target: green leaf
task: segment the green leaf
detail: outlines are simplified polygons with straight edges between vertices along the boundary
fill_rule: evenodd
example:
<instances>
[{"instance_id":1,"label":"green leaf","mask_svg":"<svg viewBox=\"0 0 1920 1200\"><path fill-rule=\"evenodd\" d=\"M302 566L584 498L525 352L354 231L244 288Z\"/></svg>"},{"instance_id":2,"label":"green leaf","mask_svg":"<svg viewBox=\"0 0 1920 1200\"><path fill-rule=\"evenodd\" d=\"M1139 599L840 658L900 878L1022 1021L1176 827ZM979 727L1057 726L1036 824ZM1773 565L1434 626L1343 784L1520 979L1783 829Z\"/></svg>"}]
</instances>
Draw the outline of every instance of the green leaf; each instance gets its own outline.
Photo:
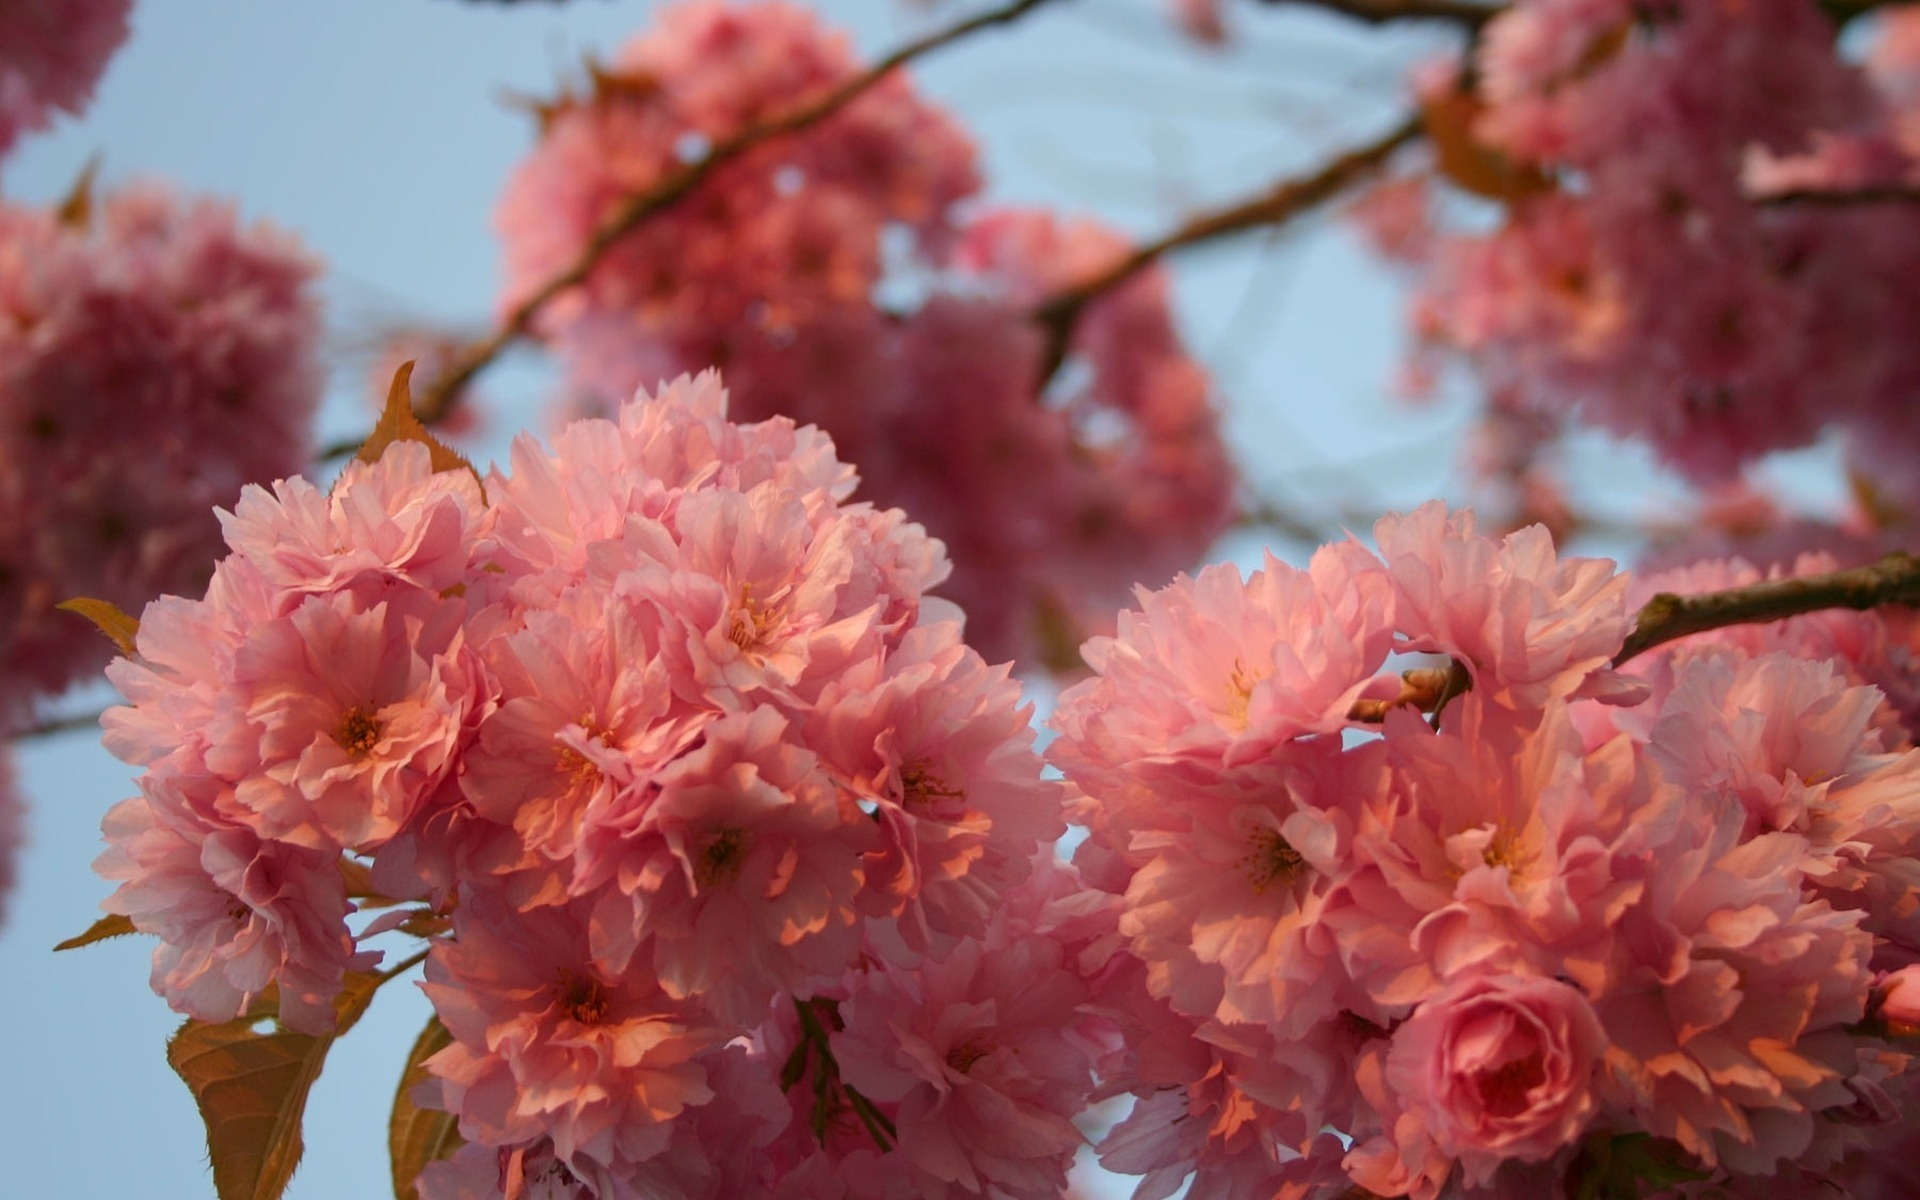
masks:
<instances>
[{"instance_id":1,"label":"green leaf","mask_svg":"<svg viewBox=\"0 0 1920 1200\"><path fill-rule=\"evenodd\" d=\"M56 605L58 609L74 613L89 620L103 633L111 639L125 656L132 657L136 655L136 641L139 625L138 620L108 601L83 597L66 600Z\"/></svg>"},{"instance_id":2,"label":"green leaf","mask_svg":"<svg viewBox=\"0 0 1920 1200\"><path fill-rule=\"evenodd\" d=\"M305 1104L333 1043L362 1016L385 975L349 971L342 993L335 999L336 1027L332 1033L316 1036L295 1032L275 1024L270 1032L258 1033L255 1028L278 1010L277 991L269 986L242 1017L222 1023L186 1022L167 1044L167 1060L192 1091L206 1127L215 1187L220 1200L279 1200L304 1150L301 1128Z\"/></svg>"},{"instance_id":3,"label":"green leaf","mask_svg":"<svg viewBox=\"0 0 1920 1200\"><path fill-rule=\"evenodd\" d=\"M67 939L53 947L55 952L80 948L101 941L138 932L128 916L112 914L95 921L84 933Z\"/></svg>"},{"instance_id":4,"label":"green leaf","mask_svg":"<svg viewBox=\"0 0 1920 1200\"><path fill-rule=\"evenodd\" d=\"M411 1098L415 1086L431 1077L424 1064L434 1054L451 1044L453 1039L437 1017L431 1017L419 1035L409 1055L396 1093L389 1128L389 1148L395 1200L417 1200L416 1182L423 1168L446 1157L461 1146L455 1114L418 1107Z\"/></svg>"}]
</instances>

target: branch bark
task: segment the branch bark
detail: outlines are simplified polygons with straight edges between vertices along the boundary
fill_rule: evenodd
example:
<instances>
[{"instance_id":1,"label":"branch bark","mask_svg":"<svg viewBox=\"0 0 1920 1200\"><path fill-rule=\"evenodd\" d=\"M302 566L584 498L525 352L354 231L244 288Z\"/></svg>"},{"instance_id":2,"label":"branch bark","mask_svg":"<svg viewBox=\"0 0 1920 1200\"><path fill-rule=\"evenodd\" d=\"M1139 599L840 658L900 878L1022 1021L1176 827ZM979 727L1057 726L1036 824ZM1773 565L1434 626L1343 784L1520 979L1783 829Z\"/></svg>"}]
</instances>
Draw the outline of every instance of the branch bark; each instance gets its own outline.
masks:
<instances>
[{"instance_id":1,"label":"branch bark","mask_svg":"<svg viewBox=\"0 0 1920 1200\"><path fill-rule=\"evenodd\" d=\"M1432 20L1458 24L1474 29L1506 10L1505 5L1475 3L1471 0L1263 0L1267 5L1296 4L1328 10L1358 21L1375 25L1406 20Z\"/></svg>"},{"instance_id":2,"label":"branch bark","mask_svg":"<svg viewBox=\"0 0 1920 1200\"><path fill-rule=\"evenodd\" d=\"M1198 246L1241 231L1280 224L1330 200L1383 165L1394 152L1423 134L1418 115L1406 118L1386 135L1367 145L1338 156L1309 175L1280 181L1252 199L1198 214L1170 232L1141 245L1099 273L1040 302L1030 315L1047 335L1047 354L1043 361L1042 380L1050 379L1062 362L1076 323L1089 303L1122 284L1172 251Z\"/></svg>"},{"instance_id":3,"label":"branch bark","mask_svg":"<svg viewBox=\"0 0 1920 1200\"><path fill-rule=\"evenodd\" d=\"M1672 593L1658 593L1639 611L1635 627L1612 662L1617 667L1655 647L1683 637L1736 624L1768 622L1831 608L1863 610L1895 604L1920 606L1920 557L1897 551L1868 566L1817 575L1765 581L1720 592L1683 596Z\"/></svg>"}]
</instances>

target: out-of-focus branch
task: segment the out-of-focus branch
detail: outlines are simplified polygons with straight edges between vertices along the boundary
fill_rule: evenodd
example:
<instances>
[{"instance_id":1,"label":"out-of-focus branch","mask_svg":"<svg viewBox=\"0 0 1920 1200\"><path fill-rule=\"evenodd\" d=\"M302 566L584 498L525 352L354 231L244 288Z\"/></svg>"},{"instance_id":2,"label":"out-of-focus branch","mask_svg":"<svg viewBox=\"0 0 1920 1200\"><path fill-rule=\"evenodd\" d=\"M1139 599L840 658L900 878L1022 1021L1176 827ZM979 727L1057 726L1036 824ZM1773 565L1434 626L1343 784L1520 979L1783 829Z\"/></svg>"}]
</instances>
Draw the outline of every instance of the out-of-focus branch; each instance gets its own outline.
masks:
<instances>
[{"instance_id":1,"label":"out-of-focus branch","mask_svg":"<svg viewBox=\"0 0 1920 1200\"><path fill-rule=\"evenodd\" d=\"M508 348L527 335L540 311L561 293L584 282L608 250L640 224L684 199L719 169L765 143L822 123L905 65L982 30L1012 23L1054 0L1013 0L904 44L833 90L717 141L708 152L627 199L594 233L572 262L510 310L492 333L467 347L446 370L430 381L417 401L415 410L423 422L431 424L443 416L457 394ZM352 452L357 443L328 447L326 457Z\"/></svg>"},{"instance_id":2,"label":"out-of-focus branch","mask_svg":"<svg viewBox=\"0 0 1920 1200\"><path fill-rule=\"evenodd\" d=\"M1099 273L1045 299L1033 309L1032 319L1043 328L1048 340L1042 380L1050 378L1062 362L1077 321L1088 304L1122 284L1170 252L1200 245L1235 233L1279 224L1321 205L1382 166L1393 153L1422 134L1422 121L1413 115L1375 142L1340 155L1309 175L1281 181L1249 200L1198 214L1170 232L1137 247Z\"/></svg>"},{"instance_id":3,"label":"out-of-focus branch","mask_svg":"<svg viewBox=\"0 0 1920 1200\"><path fill-rule=\"evenodd\" d=\"M1474 29L1506 10L1506 5L1476 3L1471 0L1263 0L1267 5L1294 4L1324 9L1369 24L1380 24L1408 20L1431 20L1455 23Z\"/></svg>"},{"instance_id":4,"label":"out-of-focus branch","mask_svg":"<svg viewBox=\"0 0 1920 1200\"><path fill-rule=\"evenodd\" d=\"M1796 189L1767 194L1757 198L1756 203L1765 207L1800 207L1804 206L1841 207L1888 203L1920 203L1920 187L1909 185L1888 185L1847 189Z\"/></svg>"},{"instance_id":5,"label":"out-of-focus branch","mask_svg":"<svg viewBox=\"0 0 1920 1200\"><path fill-rule=\"evenodd\" d=\"M101 710L47 718L11 731L10 737L20 740L51 736L82 729L98 730L102 714Z\"/></svg>"},{"instance_id":6,"label":"out-of-focus branch","mask_svg":"<svg viewBox=\"0 0 1920 1200\"><path fill-rule=\"evenodd\" d=\"M1656 594L1639 612L1634 629L1613 661L1618 667L1647 650L1682 637L1737 624L1767 622L1832 608L1866 610L1890 604L1920 605L1920 557L1897 551L1868 566L1817 575L1764 581L1724 591L1684 596L1671 593Z\"/></svg>"}]
</instances>

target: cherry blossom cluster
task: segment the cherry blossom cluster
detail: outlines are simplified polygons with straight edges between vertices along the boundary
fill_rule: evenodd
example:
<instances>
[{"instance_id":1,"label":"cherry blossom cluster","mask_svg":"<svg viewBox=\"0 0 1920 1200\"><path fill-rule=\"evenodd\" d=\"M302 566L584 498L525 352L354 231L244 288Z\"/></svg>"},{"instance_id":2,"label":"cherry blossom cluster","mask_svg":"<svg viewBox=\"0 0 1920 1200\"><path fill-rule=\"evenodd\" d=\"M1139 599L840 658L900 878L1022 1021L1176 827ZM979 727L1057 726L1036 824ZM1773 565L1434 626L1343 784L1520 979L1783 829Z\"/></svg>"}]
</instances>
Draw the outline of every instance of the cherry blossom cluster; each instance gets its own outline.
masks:
<instances>
[{"instance_id":1,"label":"cherry blossom cluster","mask_svg":"<svg viewBox=\"0 0 1920 1200\"><path fill-rule=\"evenodd\" d=\"M1421 263L1414 321L1433 351L1465 356L1488 389L1499 424L1548 437L1569 418L1647 443L1664 462L1699 482L1722 481L1765 452L1808 445L1833 423L1849 431L1855 465L1907 520L1920 513L1910 405L1920 360L1910 329L1920 263L1909 189L1920 179L1920 106L1913 12L1893 7L1878 17L1876 49L1865 64L1842 55L1832 14L1811 0L1720 0L1644 3L1616 0L1517 0L1485 24L1468 85L1452 72L1428 72L1421 85L1442 172L1501 205L1494 228L1420 235L1424 214L1419 187L1397 180L1371 215L1396 248Z\"/></svg>"},{"instance_id":2,"label":"cherry blossom cluster","mask_svg":"<svg viewBox=\"0 0 1920 1200\"><path fill-rule=\"evenodd\" d=\"M56 110L77 115L89 100L108 59L127 37L131 0L34 0L26 3L9 3L0 9L0 157L4 157L23 134L47 128Z\"/></svg>"},{"instance_id":3,"label":"cherry blossom cluster","mask_svg":"<svg viewBox=\"0 0 1920 1200\"><path fill-rule=\"evenodd\" d=\"M1882 1016L1892 973L1920 961L1920 761L1888 683L1917 676L1858 613L1712 636L1612 667L1631 622L1631 582L1607 560L1560 557L1537 525L1495 541L1436 502L1374 528L1375 550L1353 541L1323 547L1303 569L1269 559L1248 578L1222 565L1149 593L1086 653L1097 674L1062 694L1049 755L1073 788L1069 817L1090 831L1076 858L1088 882L1118 902L1119 949L1094 978L1095 1004L1122 1028L1125 1050L1102 1064L1105 1089L1138 1098L1100 1147L1104 1166L1144 1177L1135 1196L1159 1200L1191 1176L1189 1195L1210 1197L1471 1196L1896 1194L1916 1106L1910 1060ZM1646 583L1670 590L1751 581L1758 573L1734 562Z\"/></svg>"},{"instance_id":4,"label":"cherry blossom cluster","mask_svg":"<svg viewBox=\"0 0 1920 1200\"><path fill-rule=\"evenodd\" d=\"M323 491L300 478L248 489L222 521L228 546L203 599L156 600L140 619L136 652L108 672L130 703L105 716L108 748L141 769L140 794L110 811L99 871L120 885L105 907L160 938L151 981L175 1008L203 1021L231 1020L271 993L286 1027L325 1032L347 975L373 966L372 939L400 930L431 938L424 985L448 1037L415 1101L456 1116L464 1148L422 1175L423 1197L1045 1197L1059 1194L1112 1023L1089 1008L1083 949L1112 935L1113 909L1050 852L1063 830L1061 785L1045 780L1017 683L965 645L953 606L924 594L948 572L941 545L897 511L847 501L856 480L823 433L782 418L730 424L718 376L707 373L560 432L550 450L523 436L506 471L435 470L430 446L400 439Z\"/></svg>"},{"instance_id":5,"label":"cherry blossom cluster","mask_svg":"<svg viewBox=\"0 0 1920 1200\"><path fill-rule=\"evenodd\" d=\"M293 474L306 463L310 422L322 389L320 309L314 286L317 265L291 237L266 225L244 226L224 202L181 198L156 185L134 185L52 210L0 203L0 428L0 660L11 715L35 694L52 694L105 663L104 644L55 604L82 595L136 609L157 595L202 588L221 542L214 506L233 503L244 484Z\"/></svg>"},{"instance_id":6,"label":"cherry blossom cluster","mask_svg":"<svg viewBox=\"0 0 1920 1200\"><path fill-rule=\"evenodd\" d=\"M1172 320L1164 277L1150 271L1089 307L1066 345L1055 348L1030 313L1041 300L1112 263L1127 244L1090 223L1013 210L962 216L955 206L980 187L971 140L896 73L818 124L768 142L719 167L690 195L648 219L604 254L583 281L540 310L536 327L564 360L575 406L592 412L677 372L721 366L743 418L785 414L830 431L876 501L906 506L948 545L956 566L951 595L969 611L969 639L989 656L1060 667L1073 661L1082 630L1103 625L1133 579L1163 576L1196 560L1232 515L1232 477L1205 373L1185 351ZM592 71L590 90L543 108L543 138L509 181L497 218L507 251L507 309L563 273L620 208L725 139L856 78L853 52L806 11L774 0L742 6L695 0L663 9L653 26Z\"/></svg>"}]
</instances>

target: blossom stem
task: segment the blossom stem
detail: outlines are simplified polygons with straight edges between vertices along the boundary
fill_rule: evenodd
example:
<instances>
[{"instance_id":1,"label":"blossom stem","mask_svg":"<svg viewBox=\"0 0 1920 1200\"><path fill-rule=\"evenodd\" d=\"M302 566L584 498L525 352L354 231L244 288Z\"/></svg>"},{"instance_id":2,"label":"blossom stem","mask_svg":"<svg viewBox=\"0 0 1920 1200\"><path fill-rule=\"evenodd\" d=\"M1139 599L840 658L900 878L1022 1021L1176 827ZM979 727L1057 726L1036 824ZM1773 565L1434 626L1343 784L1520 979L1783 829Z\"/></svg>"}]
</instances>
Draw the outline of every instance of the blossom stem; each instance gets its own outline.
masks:
<instances>
[{"instance_id":1,"label":"blossom stem","mask_svg":"<svg viewBox=\"0 0 1920 1200\"><path fill-rule=\"evenodd\" d=\"M1830 608L1865 610L1889 604L1920 605L1920 558L1903 551L1889 554L1872 565L1816 575L1764 581L1724 591L1685 596L1672 593L1658 593L1640 610L1633 630L1612 662L1616 667L1655 647L1683 637L1736 624L1767 622Z\"/></svg>"},{"instance_id":2,"label":"blossom stem","mask_svg":"<svg viewBox=\"0 0 1920 1200\"><path fill-rule=\"evenodd\" d=\"M1378 140L1335 157L1308 175L1281 180L1250 199L1198 214L1162 236L1140 245L1097 274L1045 299L1034 308L1030 318L1043 328L1048 340L1041 380L1050 379L1063 361L1077 321L1088 304L1122 284L1170 252L1200 245L1237 232L1280 224L1321 205L1382 166L1397 150L1422 135L1422 123L1417 115L1406 118Z\"/></svg>"},{"instance_id":3,"label":"blossom stem","mask_svg":"<svg viewBox=\"0 0 1920 1200\"><path fill-rule=\"evenodd\" d=\"M1477 3L1472 0L1262 0L1266 5L1296 4L1325 9L1368 24L1381 24L1405 20L1433 20L1457 23L1474 29L1506 10L1506 5Z\"/></svg>"}]
</instances>

